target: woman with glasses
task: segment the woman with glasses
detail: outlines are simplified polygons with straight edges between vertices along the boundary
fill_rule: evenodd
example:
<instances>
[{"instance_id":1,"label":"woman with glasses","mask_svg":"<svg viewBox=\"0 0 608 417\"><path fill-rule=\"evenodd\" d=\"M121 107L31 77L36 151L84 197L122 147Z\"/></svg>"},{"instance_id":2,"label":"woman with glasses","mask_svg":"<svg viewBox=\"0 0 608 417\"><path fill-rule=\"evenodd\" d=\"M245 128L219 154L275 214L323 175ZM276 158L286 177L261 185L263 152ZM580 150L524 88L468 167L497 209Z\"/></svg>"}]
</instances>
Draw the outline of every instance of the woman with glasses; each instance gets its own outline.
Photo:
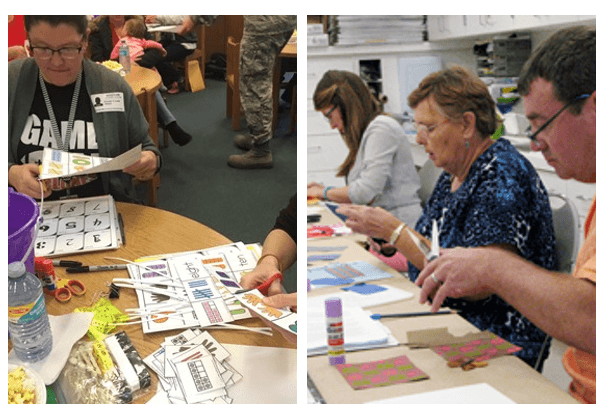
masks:
<instances>
[{"instance_id":1,"label":"woman with glasses","mask_svg":"<svg viewBox=\"0 0 608 417\"><path fill-rule=\"evenodd\" d=\"M137 201L132 177L142 181L151 179L161 166L160 154L148 134L148 125L133 91L121 76L104 67L84 58L87 47L87 16L54 16L25 16L29 58L11 61L8 68L8 134L9 182L17 191L35 198L58 199L65 196L86 197L111 193L118 201ZM39 167L44 147L104 157L115 157L141 144L143 145L140 160L122 171L47 180L42 188L38 181Z\"/></svg>"},{"instance_id":2,"label":"woman with glasses","mask_svg":"<svg viewBox=\"0 0 608 417\"><path fill-rule=\"evenodd\" d=\"M547 192L532 164L505 139L492 140L492 136L498 127L495 105L485 84L471 72L461 67L457 66L428 75L408 97L409 106L415 110L415 120L417 127L417 143L423 146L432 162L443 170L414 230L430 239L434 220L439 233L439 243L442 248L463 247L498 247L514 252L544 268L555 270L557 266L556 243ZM447 299L443 305L458 310L460 315L482 330L488 330L522 348L516 355L540 371L548 353L545 334L520 313L497 296L488 293L467 299ZM401 225L401 221L385 211L363 207L340 207L339 212L348 216L347 225L356 231L392 242L410 261L408 272L410 280L414 282L426 262ZM435 277L436 283L440 285L439 277Z\"/></svg>"},{"instance_id":3,"label":"woman with glasses","mask_svg":"<svg viewBox=\"0 0 608 417\"><path fill-rule=\"evenodd\" d=\"M332 128L339 131L349 151L337 174L346 178L346 186L337 188L324 186L317 183L308 184L307 196L343 203L351 203L382 207L399 220L413 226L421 214L421 201L418 195L420 181L415 168L409 143L403 129L396 120L382 112L380 105L361 78L354 74L346 71L327 71L317 85L313 98L315 109L323 114L328 120Z\"/></svg>"}]
</instances>

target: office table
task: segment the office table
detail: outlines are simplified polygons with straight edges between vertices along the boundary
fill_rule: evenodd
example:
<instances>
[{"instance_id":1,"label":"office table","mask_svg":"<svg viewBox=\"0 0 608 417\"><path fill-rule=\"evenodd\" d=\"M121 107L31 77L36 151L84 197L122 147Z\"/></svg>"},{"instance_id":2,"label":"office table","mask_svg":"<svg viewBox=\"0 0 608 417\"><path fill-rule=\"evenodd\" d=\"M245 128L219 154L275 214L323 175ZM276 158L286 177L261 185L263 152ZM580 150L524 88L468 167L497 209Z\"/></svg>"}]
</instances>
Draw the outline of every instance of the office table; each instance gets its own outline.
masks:
<instances>
[{"instance_id":1,"label":"office table","mask_svg":"<svg viewBox=\"0 0 608 417\"><path fill-rule=\"evenodd\" d=\"M487 367L465 372L459 368L449 368L444 359L429 349L415 349L403 345L387 348L346 352L346 363L359 363L386 359L404 355L431 378L421 381L402 383L389 386L356 390L352 389L336 369L330 366L327 355L307 357L308 373L320 394L327 403L362 403L482 383L486 383L517 403L578 403L575 399L516 357L511 355L490 359ZM363 235L354 234L345 236L308 240L308 246L348 246L334 263L362 260L392 274L392 278L370 281L373 285L387 285L413 293L414 297L408 300L366 308L369 312L385 314L391 313L428 311L429 307L418 303L419 288L405 277L362 248L358 242L366 239ZM452 335L459 336L478 330L457 314L435 316L382 319L382 323L389 328L394 337L401 343L407 343L407 331L447 328ZM339 295L340 287L335 286L311 290L307 297ZM340 220L326 209L322 213L320 225L338 224ZM313 266L327 265L327 262L315 262ZM308 326L316 325L309 322Z\"/></svg>"},{"instance_id":2,"label":"office table","mask_svg":"<svg viewBox=\"0 0 608 417\"><path fill-rule=\"evenodd\" d=\"M126 244L116 250L93 252L70 256L63 258L82 262L85 265L107 265L121 262L103 259L105 257L118 257L130 260L134 260L145 256L198 250L232 243L229 239L212 229L196 221L171 212L151 207L127 203L116 202L117 210L123 217ZM122 270L73 274L67 274L63 267L54 267L58 279L67 278L78 279L86 285L88 291L81 297L74 297L68 302L62 304L48 294L45 298L48 313L52 315L61 315L71 313L75 308L92 306L102 292L107 293L109 284L117 277L128 278L128 271ZM273 331L273 336L266 336L251 332L236 330L208 330L218 342L242 345L296 348L280 335L278 331ZM143 334L141 324L127 326L123 326L118 330L125 330L143 359L158 349L165 338L180 333L184 329L148 334ZM122 311L128 308L138 307L137 295L134 289L121 288L119 299L112 299L112 304ZM251 318L234 323L250 327L264 327L268 326L261 319ZM153 380L151 391L136 400L145 403L154 395L157 384L155 372L150 372ZM89 340L86 336L82 340Z\"/></svg>"}]
</instances>

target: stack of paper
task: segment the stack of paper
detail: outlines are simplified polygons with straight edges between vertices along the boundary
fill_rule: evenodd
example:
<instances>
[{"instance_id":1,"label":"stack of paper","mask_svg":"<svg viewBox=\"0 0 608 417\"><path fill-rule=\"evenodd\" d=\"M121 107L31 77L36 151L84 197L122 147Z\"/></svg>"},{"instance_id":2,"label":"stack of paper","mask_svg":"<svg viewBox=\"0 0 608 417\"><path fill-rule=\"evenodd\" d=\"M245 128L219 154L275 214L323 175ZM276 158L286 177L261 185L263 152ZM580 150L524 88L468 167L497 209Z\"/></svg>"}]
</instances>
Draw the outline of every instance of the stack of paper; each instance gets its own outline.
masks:
<instances>
[{"instance_id":1,"label":"stack of paper","mask_svg":"<svg viewBox=\"0 0 608 417\"><path fill-rule=\"evenodd\" d=\"M242 375L233 368L227 361L231 354L208 333L195 329L185 331L174 337L166 338L165 343L156 351L143 360L157 375L162 387L171 403L206 403L227 404L232 403L232 399L228 397L227 388L233 385L242 379Z\"/></svg>"},{"instance_id":2,"label":"stack of paper","mask_svg":"<svg viewBox=\"0 0 608 417\"><path fill-rule=\"evenodd\" d=\"M381 347L394 346L399 343L392 335L389 330L378 321L371 319L369 315L361 307L355 306L351 306L343 302L343 321L345 350L350 351L376 348ZM324 299L328 297L315 297L310 299L307 304L307 320L308 324L307 341L307 352L308 356L323 354L327 353L327 341L325 309Z\"/></svg>"},{"instance_id":3,"label":"stack of paper","mask_svg":"<svg viewBox=\"0 0 608 417\"><path fill-rule=\"evenodd\" d=\"M338 38L337 45L356 45L374 43L403 43L420 42L425 40L426 28L425 16L396 15L386 16L380 15L372 16L368 15L364 16L352 16L338 15L335 20L337 26Z\"/></svg>"}]
</instances>

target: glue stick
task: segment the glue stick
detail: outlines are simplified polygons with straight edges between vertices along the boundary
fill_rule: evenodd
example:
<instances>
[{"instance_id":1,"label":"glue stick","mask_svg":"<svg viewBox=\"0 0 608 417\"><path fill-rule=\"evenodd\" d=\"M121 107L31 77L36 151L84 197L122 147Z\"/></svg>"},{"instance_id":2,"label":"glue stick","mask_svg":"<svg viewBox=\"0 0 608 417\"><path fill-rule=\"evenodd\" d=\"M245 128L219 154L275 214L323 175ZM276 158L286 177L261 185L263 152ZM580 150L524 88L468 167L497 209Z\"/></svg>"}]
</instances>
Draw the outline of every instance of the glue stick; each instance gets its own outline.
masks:
<instances>
[{"instance_id":1,"label":"glue stick","mask_svg":"<svg viewBox=\"0 0 608 417\"><path fill-rule=\"evenodd\" d=\"M329 362L331 366L339 364L345 364L344 337L342 317L342 306L340 298L329 298L325 300L326 318L328 341L328 350Z\"/></svg>"}]
</instances>

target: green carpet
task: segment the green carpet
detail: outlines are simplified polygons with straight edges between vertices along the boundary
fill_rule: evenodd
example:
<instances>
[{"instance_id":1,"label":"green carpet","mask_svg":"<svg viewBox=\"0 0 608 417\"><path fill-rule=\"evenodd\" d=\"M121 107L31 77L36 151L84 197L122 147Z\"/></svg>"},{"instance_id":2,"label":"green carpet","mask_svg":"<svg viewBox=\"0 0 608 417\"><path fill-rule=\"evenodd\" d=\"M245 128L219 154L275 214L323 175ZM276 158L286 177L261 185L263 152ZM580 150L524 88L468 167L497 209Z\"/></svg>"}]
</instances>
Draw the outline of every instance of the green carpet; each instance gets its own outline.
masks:
<instances>
[{"instance_id":1,"label":"green carpet","mask_svg":"<svg viewBox=\"0 0 608 417\"><path fill-rule=\"evenodd\" d=\"M244 153L234 146L234 137L238 132L233 131L230 120L225 117L226 86L224 82L207 79L205 90L195 93L185 92L167 96L167 104L180 126L194 137L187 146L180 147L170 140L168 148L161 148L163 159L158 207L190 218L205 224L232 240L247 243L262 242L273 225L279 211L287 205L291 196L296 192L297 162L296 132L289 134L289 110L280 112L278 127L270 144L273 154L274 168L265 170L240 170L229 167L226 162L229 155ZM286 274L285 285L290 292L295 290L295 266ZM241 120L242 133L246 133L246 122Z\"/></svg>"}]
</instances>

